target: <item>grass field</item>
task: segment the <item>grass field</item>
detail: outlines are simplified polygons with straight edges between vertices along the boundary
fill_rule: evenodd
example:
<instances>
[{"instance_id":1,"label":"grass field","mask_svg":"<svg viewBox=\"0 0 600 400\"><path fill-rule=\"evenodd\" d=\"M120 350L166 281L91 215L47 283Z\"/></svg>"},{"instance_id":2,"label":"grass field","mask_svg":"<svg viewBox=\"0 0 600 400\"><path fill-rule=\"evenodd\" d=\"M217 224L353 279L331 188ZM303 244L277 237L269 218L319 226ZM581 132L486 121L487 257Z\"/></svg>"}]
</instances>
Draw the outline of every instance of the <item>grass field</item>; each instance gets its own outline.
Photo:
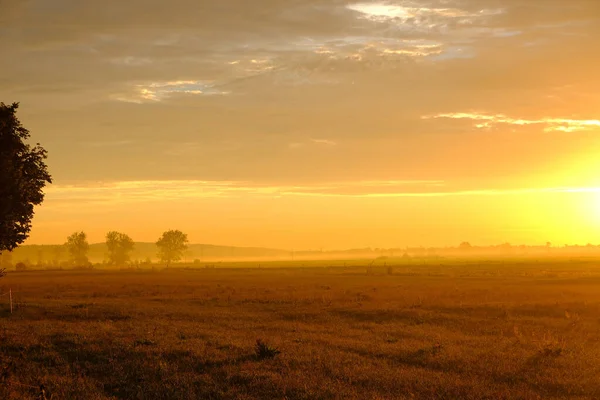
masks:
<instances>
[{"instance_id":1,"label":"grass field","mask_svg":"<svg viewBox=\"0 0 600 400\"><path fill-rule=\"evenodd\" d=\"M488 262L471 260L397 265L390 271L380 265L369 271L351 262L332 268L323 263L297 268L275 263L256 268L255 264L184 270L142 271L50 271L12 273L0 280L0 292L14 291L15 313L10 314L7 295L0 297L0 399L217 399L600 399L600 261L514 261ZM257 338L281 351L275 358L259 358L254 352ZM40 385L44 385L46 395L40 395Z\"/></svg>"}]
</instances>

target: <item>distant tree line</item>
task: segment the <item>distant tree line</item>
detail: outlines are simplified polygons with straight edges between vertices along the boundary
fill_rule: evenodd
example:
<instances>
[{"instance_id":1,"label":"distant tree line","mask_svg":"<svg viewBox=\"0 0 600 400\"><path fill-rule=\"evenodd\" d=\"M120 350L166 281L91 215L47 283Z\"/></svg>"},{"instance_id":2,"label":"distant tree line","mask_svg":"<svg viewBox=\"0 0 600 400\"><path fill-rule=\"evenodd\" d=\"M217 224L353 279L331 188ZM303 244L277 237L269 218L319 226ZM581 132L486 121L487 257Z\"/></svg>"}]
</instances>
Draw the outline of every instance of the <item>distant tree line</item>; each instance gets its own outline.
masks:
<instances>
[{"instance_id":1,"label":"distant tree line","mask_svg":"<svg viewBox=\"0 0 600 400\"><path fill-rule=\"evenodd\" d=\"M59 246L52 246L50 260L46 259L44 252L39 249L36 263L27 260L21 261L14 265L11 252L0 252L0 268L10 268L14 266L20 271L34 266L41 267L71 267L81 269L89 269L94 266L90 261L88 255L90 248L86 232L78 231L68 236L65 243ZM115 231L109 231L105 237L106 251L106 264L118 267L125 267L132 264L131 255L135 248L135 243L129 235ZM178 230L170 230L163 233L156 242L158 259L168 267L182 259L188 243L188 235ZM150 259L145 261L150 264Z\"/></svg>"}]
</instances>

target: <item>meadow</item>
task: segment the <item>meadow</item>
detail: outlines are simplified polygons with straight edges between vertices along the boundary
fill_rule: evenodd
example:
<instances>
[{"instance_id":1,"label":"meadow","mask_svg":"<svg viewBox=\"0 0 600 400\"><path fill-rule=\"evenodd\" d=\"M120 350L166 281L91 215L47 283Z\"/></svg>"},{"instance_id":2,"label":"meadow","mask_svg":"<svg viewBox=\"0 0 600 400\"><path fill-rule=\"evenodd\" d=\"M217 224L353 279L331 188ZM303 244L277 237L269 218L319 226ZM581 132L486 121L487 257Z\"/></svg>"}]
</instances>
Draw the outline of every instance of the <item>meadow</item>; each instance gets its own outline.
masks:
<instances>
[{"instance_id":1,"label":"meadow","mask_svg":"<svg viewBox=\"0 0 600 400\"><path fill-rule=\"evenodd\" d=\"M367 269L365 261L291 262L221 264L211 267L144 270L48 271L12 272L0 280L0 293L13 292L14 309L11 315L7 295L0 296L0 399L503 399L600 399L600 260L511 260L477 260L393 261ZM255 352L257 339L281 353L271 357Z\"/></svg>"}]
</instances>

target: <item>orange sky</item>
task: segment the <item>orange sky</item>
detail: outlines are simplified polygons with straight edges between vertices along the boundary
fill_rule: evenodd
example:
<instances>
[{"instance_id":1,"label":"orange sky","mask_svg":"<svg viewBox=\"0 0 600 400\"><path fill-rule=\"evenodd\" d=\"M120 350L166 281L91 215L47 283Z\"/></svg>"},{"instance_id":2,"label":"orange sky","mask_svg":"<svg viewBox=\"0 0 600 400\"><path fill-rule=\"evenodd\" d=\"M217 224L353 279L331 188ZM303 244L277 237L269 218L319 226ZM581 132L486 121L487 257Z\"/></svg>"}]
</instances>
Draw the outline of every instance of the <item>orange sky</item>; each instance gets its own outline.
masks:
<instances>
[{"instance_id":1,"label":"orange sky","mask_svg":"<svg viewBox=\"0 0 600 400\"><path fill-rule=\"evenodd\" d=\"M46 201L37 210L29 243L60 243L74 230L85 230L93 241L102 241L105 231L121 230L139 241L155 241L164 229L181 229L189 234L191 242L295 249L456 245L465 239L474 243L600 243L600 53L596 50L600 33L600 2L589 0L433 0L411 1L263 0L260 5L244 0L147 2L142 0L120 1L29 0L0 3L0 102L20 101L19 118L49 153L49 166L55 181L47 190Z\"/></svg>"}]
</instances>

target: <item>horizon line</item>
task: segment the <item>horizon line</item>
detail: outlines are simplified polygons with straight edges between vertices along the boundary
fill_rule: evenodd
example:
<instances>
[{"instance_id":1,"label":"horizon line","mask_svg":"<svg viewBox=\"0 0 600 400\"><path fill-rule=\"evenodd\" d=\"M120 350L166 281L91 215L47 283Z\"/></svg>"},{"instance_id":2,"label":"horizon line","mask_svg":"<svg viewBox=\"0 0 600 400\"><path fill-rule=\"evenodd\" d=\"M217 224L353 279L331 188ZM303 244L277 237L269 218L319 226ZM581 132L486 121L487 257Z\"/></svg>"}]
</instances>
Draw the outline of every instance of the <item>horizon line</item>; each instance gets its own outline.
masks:
<instances>
[{"instance_id":1,"label":"horizon line","mask_svg":"<svg viewBox=\"0 0 600 400\"><path fill-rule=\"evenodd\" d=\"M516 244L505 242L494 244L473 244L468 241L462 241L457 245L435 246L429 246L425 245L415 246L383 247L377 247L371 246L340 249L288 249L275 247L255 246L231 245L225 245L202 243L190 243L186 246L204 246L228 248L253 249L272 250L286 252L344 252L360 250L368 250L372 251L381 250L422 249L436 249L440 250L449 249L458 249L462 243L469 243L470 248L478 249L498 247L507 245L513 248L526 247L534 248L541 247L555 248L576 247L600 247L600 243L596 244L589 242L584 244L576 243L558 245L536 244ZM24 247L45 246L61 246L65 245L64 243L42 244L32 243L18 246L14 251ZM135 244L143 244L156 245L156 242L144 241L134 241ZM105 245L105 242L88 243L90 246L99 245Z\"/></svg>"}]
</instances>

